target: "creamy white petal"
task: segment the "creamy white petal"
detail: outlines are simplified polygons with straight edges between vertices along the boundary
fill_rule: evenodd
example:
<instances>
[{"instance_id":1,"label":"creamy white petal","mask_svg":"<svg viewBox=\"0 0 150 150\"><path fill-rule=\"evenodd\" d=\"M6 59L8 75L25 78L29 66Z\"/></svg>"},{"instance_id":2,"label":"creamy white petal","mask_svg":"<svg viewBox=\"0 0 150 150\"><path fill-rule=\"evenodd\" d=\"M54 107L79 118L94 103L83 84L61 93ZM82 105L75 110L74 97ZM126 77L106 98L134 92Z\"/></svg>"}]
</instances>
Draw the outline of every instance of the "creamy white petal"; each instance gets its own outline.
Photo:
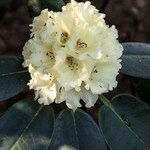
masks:
<instances>
[{"instance_id":1,"label":"creamy white petal","mask_svg":"<svg viewBox=\"0 0 150 150\"><path fill-rule=\"evenodd\" d=\"M66 57L64 53L64 57L57 56L56 58L56 62L54 68L54 69L56 73L56 77L58 81L67 91L73 89L71 88L75 88L77 92L78 90L79 92L82 81L87 80L89 75L88 76L88 72L84 64L79 60L71 56L66 54ZM63 51L62 53L58 53L62 55L63 55Z\"/></svg>"},{"instance_id":2,"label":"creamy white petal","mask_svg":"<svg viewBox=\"0 0 150 150\"><path fill-rule=\"evenodd\" d=\"M76 90L71 90L67 92L66 99L66 105L71 109L75 111L78 107L81 107L80 100L80 93L75 91Z\"/></svg>"},{"instance_id":3,"label":"creamy white petal","mask_svg":"<svg viewBox=\"0 0 150 150\"><path fill-rule=\"evenodd\" d=\"M80 2L82 3L77 3L76 1L72 1L72 3L68 3L67 5L63 7L63 11L70 13L71 13L72 17L74 18L78 18L78 21L81 25L81 22L84 26L84 24L87 25L93 26L94 25L101 25L105 24L105 22L103 18L105 17L105 14L99 13L99 12L94 6L93 7L89 1L88 1L84 3Z\"/></svg>"},{"instance_id":4,"label":"creamy white petal","mask_svg":"<svg viewBox=\"0 0 150 150\"><path fill-rule=\"evenodd\" d=\"M88 58L91 57L94 59L100 59L102 56L102 50L100 46L100 37L99 39L100 34L98 30L100 29L98 28L78 27L77 25L77 28L74 33L70 36L70 38L67 42L66 44L70 51L71 51L76 54L79 58L79 59L83 60Z\"/></svg>"},{"instance_id":5,"label":"creamy white petal","mask_svg":"<svg viewBox=\"0 0 150 150\"><path fill-rule=\"evenodd\" d=\"M56 96L55 103L60 103L66 100L66 94L67 94L63 86L61 86L57 81L56 85L56 89L57 95Z\"/></svg>"},{"instance_id":6,"label":"creamy white petal","mask_svg":"<svg viewBox=\"0 0 150 150\"><path fill-rule=\"evenodd\" d=\"M86 90L83 86L80 92L80 96L81 98L86 104L85 106L88 108L92 107L92 105L93 107L96 102L98 98L98 95L96 94L94 94L90 91L92 90Z\"/></svg>"},{"instance_id":7,"label":"creamy white petal","mask_svg":"<svg viewBox=\"0 0 150 150\"><path fill-rule=\"evenodd\" d=\"M38 100L40 104L48 105L53 102L56 97L56 87L53 81L54 79L54 77L49 74L42 74L34 69L30 64L29 66L29 70L31 77L31 79L29 83L28 84L30 88L30 89L34 89L35 91L35 99L39 99Z\"/></svg>"},{"instance_id":8,"label":"creamy white petal","mask_svg":"<svg viewBox=\"0 0 150 150\"><path fill-rule=\"evenodd\" d=\"M54 101L56 97L56 88L54 83L53 86L49 88L45 87L44 88L40 88L36 91L35 92L35 97L36 95L35 99L38 100L39 103L41 104L48 105L54 102Z\"/></svg>"},{"instance_id":9,"label":"creamy white petal","mask_svg":"<svg viewBox=\"0 0 150 150\"><path fill-rule=\"evenodd\" d=\"M95 65L91 74L91 76L87 82L86 81L86 86L84 87L89 88L90 88L92 92L96 94L100 94L108 92L109 90L113 90L117 85L116 76L118 75L118 71L121 67L120 62L119 64L119 60L117 61L111 62L113 61L107 62L108 61L104 62L100 62L96 64Z\"/></svg>"},{"instance_id":10,"label":"creamy white petal","mask_svg":"<svg viewBox=\"0 0 150 150\"><path fill-rule=\"evenodd\" d=\"M79 107L81 107L80 100L80 93L75 91L76 90L71 90L67 91L64 89L65 88L59 85L61 84L57 83L56 85L57 89L56 87L57 91L57 95L55 101L56 103L60 103L64 101L66 101L66 104L69 108L74 110L74 111Z\"/></svg>"},{"instance_id":11,"label":"creamy white petal","mask_svg":"<svg viewBox=\"0 0 150 150\"><path fill-rule=\"evenodd\" d=\"M32 34L31 32L31 37L34 36L38 36L39 32L44 26L46 22L49 18L51 16L51 12L48 11L48 9L46 9L40 12L42 13L38 16L34 18L33 23L29 26L32 27L31 30Z\"/></svg>"}]
</instances>

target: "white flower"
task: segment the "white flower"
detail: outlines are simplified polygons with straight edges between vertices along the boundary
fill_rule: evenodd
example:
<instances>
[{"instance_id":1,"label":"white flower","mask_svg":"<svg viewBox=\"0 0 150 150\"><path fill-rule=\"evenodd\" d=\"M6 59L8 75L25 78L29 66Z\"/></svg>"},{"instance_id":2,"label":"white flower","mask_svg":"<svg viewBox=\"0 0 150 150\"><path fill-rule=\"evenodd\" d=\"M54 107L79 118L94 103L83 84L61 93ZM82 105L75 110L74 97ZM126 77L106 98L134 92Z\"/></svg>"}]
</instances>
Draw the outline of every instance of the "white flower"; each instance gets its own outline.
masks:
<instances>
[{"instance_id":1,"label":"white flower","mask_svg":"<svg viewBox=\"0 0 150 150\"><path fill-rule=\"evenodd\" d=\"M38 102L41 104L48 105L50 104L55 100L56 96L56 87L54 83L54 77L50 74L43 74L35 70L32 66L33 65L29 65L29 71L31 75L31 79L29 83L28 84L30 87L30 89L34 89L35 91L35 99L38 99Z\"/></svg>"},{"instance_id":2,"label":"white flower","mask_svg":"<svg viewBox=\"0 0 150 150\"><path fill-rule=\"evenodd\" d=\"M73 89L74 87L76 91L80 91L80 87L82 83L82 81L87 80L89 76L88 73L86 66L83 61L80 60L76 58L71 55L67 54L64 52L60 52L56 57L56 62L54 66L55 75L57 79L57 80L67 91Z\"/></svg>"},{"instance_id":3,"label":"white flower","mask_svg":"<svg viewBox=\"0 0 150 150\"><path fill-rule=\"evenodd\" d=\"M81 107L80 101L81 99L85 102L85 106L89 108L93 106L98 98L98 94L106 93L116 87L117 85L116 77L121 66L119 57L121 57L123 49L122 45L118 41L118 32L114 26L110 27L106 24L104 19L105 15L100 13L90 2L80 3L73 0L62 8L62 12L50 12L46 9L41 12L40 16L36 17L33 22L31 32L31 39L25 44L23 53L24 59L23 67L28 67L32 78L28 84L30 88L35 90L35 99L37 99L40 104L48 105L53 102L60 103L65 101L68 107L74 110L79 107Z\"/></svg>"}]
</instances>

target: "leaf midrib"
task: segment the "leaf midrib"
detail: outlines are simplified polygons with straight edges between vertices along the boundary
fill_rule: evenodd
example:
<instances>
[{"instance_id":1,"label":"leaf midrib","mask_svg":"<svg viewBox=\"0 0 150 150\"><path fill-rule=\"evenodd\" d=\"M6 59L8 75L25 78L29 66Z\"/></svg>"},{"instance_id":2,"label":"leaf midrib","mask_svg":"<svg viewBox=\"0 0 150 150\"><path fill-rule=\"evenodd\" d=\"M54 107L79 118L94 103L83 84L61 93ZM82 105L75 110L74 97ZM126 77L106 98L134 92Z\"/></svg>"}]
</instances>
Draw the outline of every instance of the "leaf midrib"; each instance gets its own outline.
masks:
<instances>
[{"instance_id":1,"label":"leaf midrib","mask_svg":"<svg viewBox=\"0 0 150 150\"><path fill-rule=\"evenodd\" d=\"M103 99L104 98L105 100L104 101L102 100L105 106L107 106L117 117L122 122L123 125L128 128L127 128L131 133L133 133L133 134L136 138L140 140L140 142L142 142L143 144L147 144L135 132L123 122L122 118L120 116L116 111L110 102L108 101L107 102L104 102L105 100L108 100L103 96L101 94L102 98L101 99ZM111 105L110 107L109 104ZM110 103L108 104L108 103ZM108 102L108 103L107 102Z\"/></svg>"},{"instance_id":2,"label":"leaf midrib","mask_svg":"<svg viewBox=\"0 0 150 150\"><path fill-rule=\"evenodd\" d=\"M28 124L24 129L19 137L13 145L11 149L9 150L13 150L17 145L17 144L21 138L22 136L25 132L30 126L32 122L33 122L40 112L41 110L44 106L42 106L44 105L40 106L38 110L36 112L31 120Z\"/></svg>"},{"instance_id":3,"label":"leaf midrib","mask_svg":"<svg viewBox=\"0 0 150 150\"><path fill-rule=\"evenodd\" d=\"M14 72L3 74L1 74L0 77L10 76L13 75L18 74L27 73L29 71L27 70L23 70L21 71Z\"/></svg>"},{"instance_id":4,"label":"leaf midrib","mask_svg":"<svg viewBox=\"0 0 150 150\"><path fill-rule=\"evenodd\" d=\"M80 148L78 135L76 122L75 119L75 115L74 117L75 113L76 112L71 112L73 118L74 128L75 126L76 139L78 144L78 148Z\"/></svg>"}]
</instances>

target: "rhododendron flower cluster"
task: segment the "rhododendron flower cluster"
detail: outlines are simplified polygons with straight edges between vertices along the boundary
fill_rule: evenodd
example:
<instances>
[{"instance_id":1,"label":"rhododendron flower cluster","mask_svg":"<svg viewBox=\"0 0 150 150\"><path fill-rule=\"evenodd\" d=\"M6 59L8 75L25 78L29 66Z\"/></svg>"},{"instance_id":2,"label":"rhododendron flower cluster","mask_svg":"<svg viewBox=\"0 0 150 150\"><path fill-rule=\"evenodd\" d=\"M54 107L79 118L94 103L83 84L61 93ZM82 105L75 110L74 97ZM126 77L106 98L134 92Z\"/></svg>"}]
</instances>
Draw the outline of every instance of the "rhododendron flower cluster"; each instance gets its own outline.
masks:
<instances>
[{"instance_id":1,"label":"rhododendron flower cluster","mask_svg":"<svg viewBox=\"0 0 150 150\"><path fill-rule=\"evenodd\" d=\"M37 99L40 104L48 105L55 101L57 103L65 102L68 107L74 110L78 107L81 107L80 100L85 102L86 107L92 107L98 98L98 94L106 93L116 87L117 85L116 77L121 66L119 57L121 57L123 49L122 45L118 41L118 32L114 26L109 27L104 21L105 14L100 13L90 2L80 3L72 1L62 8L62 12L56 12L48 11L47 9L43 10L39 16L34 18L33 23L31 26L31 39L25 44L23 53L24 59L23 67L28 67L32 78L28 84L30 88L35 90L35 99Z\"/></svg>"}]
</instances>

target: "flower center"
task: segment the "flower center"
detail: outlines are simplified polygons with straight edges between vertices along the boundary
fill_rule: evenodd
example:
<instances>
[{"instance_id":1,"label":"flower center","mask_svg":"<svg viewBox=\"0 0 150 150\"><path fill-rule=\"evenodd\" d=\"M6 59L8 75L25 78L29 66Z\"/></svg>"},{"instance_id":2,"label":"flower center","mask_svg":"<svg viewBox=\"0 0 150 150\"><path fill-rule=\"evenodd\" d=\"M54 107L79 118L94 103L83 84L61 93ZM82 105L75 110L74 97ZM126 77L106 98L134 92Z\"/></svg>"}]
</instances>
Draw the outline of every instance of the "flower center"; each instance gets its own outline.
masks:
<instances>
[{"instance_id":1,"label":"flower center","mask_svg":"<svg viewBox=\"0 0 150 150\"><path fill-rule=\"evenodd\" d=\"M66 59L66 61L68 65L69 68L73 71L73 70L76 71L79 69L78 64L75 59L71 56L68 56Z\"/></svg>"},{"instance_id":2,"label":"flower center","mask_svg":"<svg viewBox=\"0 0 150 150\"><path fill-rule=\"evenodd\" d=\"M54 56L53 52L47 52L46 55L50 57L49 58L52 60L55 60L55 56Z\"/></svg>"},{"instance_id":3,"label":"flower center","mask_svg":"<svg viewBox=\"0 0 150 150\"><path fill-rule=\"evenodd\" d=\"M79 39L78 39L76 44L78 45L76 45L78 50L87 48L87 43L82 41Z\"/></svg>"},{"instance_id":4,"label":"flower center","mask_svg":"<svg viewBox=\"0 0 150 150\"><path fill-rule=\"evenodd\" d=\"M61 35L61 41L62 43L66 43L69 37L68 33L67 32L63 32Z\"/></svg>"}]
</instances>

